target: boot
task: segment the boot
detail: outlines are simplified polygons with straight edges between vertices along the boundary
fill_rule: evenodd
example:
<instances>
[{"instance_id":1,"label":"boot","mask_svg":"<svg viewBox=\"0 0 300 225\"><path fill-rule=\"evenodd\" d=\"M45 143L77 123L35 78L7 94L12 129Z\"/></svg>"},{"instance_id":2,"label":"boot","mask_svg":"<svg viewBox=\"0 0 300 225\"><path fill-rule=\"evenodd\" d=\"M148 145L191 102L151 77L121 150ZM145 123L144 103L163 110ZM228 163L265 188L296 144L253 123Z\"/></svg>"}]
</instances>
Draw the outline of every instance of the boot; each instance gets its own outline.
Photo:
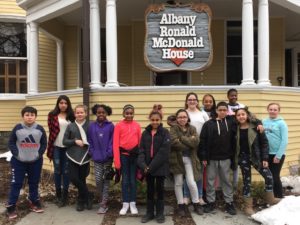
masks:
<instances>
[{"instance_id":1,"label":"boot","mask_svg":"<svg viewBox=\"0 0 300 225\"><path fill-rule=\"evenodd\" d=\"M164 201L162 200L157 200L156 205L156 219L157 223L163 223L165 222L164 209Z\"/></svg>"},{"instance_id":2,"label":"boot","mask_svg":"<svg viewBox=\"0 0 300 225\"><path fill-rule=\"evenodd\" d=\"M182 217L186 216L185 208L185 204L178 204L178 215Z\"/></svg>"},{"instance_id":3,"label":"boot","mask_svg":"<svg viewBox=\"0 0 300 225\"><path fill-rule=\"evenodd\" d=\"M61 203L62 197L61 189L56 189L56 196L55 203L58 207Z\"/></svg>"},{"instance_id":4,"label":"boot","mask_svg":"<svg viewBox=\"0 0 300 225\"><path fill-rule=\"evenodd\" d=\"M92 192L88 192L86 202L86 208L89 210L91 210L93 205L94 194Z\"/></svg>"},{"instance_id":5,"label":"boot","mask_svg":"<svg viewBox=\"0 0 300 225\"><path fill-rule=\"evenodd\" d=\"M255 212L253 209L253 198L251 197L245 197L243 198L244 202L244 213L248 216L250 216L256 213Z\"/></svg>"},{"instance_id":6,"label":"boot","mask_svg":"<svg viewBox=\"0 0 300 225\"><path fill-rule=\"evenodd\" d=\"M58 205L59 207L63 207L67 205L68 199L68 190L63 190L63 191L62 195L61 200Z\"/></svg>"},{"instance_id":7,"label":"boot","mask_svg":"<svg viewBox=\"0 0 300 225\"><path fill-rule=\"evenodd\" d=\"M78 198L76 208L77 211L83 211L84 209L85 200Z\"/></svg>"},{"instance_id":8,"label":"boot","mask_svg":"<svg viewBox=\"0 0 300 225\"><path fill-rule=\"evenodd\" d=\"M265 199L266 203L270 205L274 205L278 203L280 200L279 198L275 198L274 195L273 191L269 192L265 192Z\"/></svg>"},{"instance_id":9,"label":"boot","mask_svg":"<svg viewBox=\"0 0 300 225\"><path fill-rule=\"evenodd\" d=\"M201 203L193 203L194 208L194 212L199 215L203 215L203 209L201 205L199 204Z\"/></svg>"},{"instance_id":10,"label":"boot","mask_svg":"<svg viewBox=\"0 0 300 225\"><path fill-rule=\"evenodd\" d=\"M154 219L154 201L152 200L148 200L147 203L146 215L143 216L141 220L142 223L146 223L153 219Z\"/></svg>"},{"instance_id":11,"label":"boot","mask_svg":"<svg viewBox=\"0 0 300 225\"><path fill-rule=\"evenodd\" d=\"M188 204L184 204L184 209L185 215L189 215L190 214L189 209L189 208Z\"/></svg>"}]
</instances>

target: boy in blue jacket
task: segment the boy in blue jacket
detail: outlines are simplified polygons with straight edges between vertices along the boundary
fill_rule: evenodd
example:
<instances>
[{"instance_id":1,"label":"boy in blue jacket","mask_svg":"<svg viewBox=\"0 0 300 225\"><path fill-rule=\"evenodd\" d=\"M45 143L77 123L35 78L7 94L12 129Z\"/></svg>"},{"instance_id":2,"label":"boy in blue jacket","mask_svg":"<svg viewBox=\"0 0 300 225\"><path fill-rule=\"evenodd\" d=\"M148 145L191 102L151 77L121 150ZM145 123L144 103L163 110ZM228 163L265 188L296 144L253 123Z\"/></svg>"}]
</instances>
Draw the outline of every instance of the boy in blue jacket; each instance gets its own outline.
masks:
<instances>
[{"instance_id":1,"label":"boy in blue jacket","mask_svg":"<svg viewBox=\"0 0 300 225\"><path fill-rule=\"evenodd\" d=\"M29 188L29 195L28 199L30 203L30 210L34 212L41 213L44 211L42 208L39 197L38 190L43 161L43 155L47 146L47 137L44 128L36 123L37 111L34 107L26 106L21 111L23 122L16 125L12 131L9 141L9 148L13 156L11 159L11 174L12 174L9 198L6 206L9 219L13 219L17 217L16 209L16 205L25 176L27 173Z\"/></svg>"}]
</instances>

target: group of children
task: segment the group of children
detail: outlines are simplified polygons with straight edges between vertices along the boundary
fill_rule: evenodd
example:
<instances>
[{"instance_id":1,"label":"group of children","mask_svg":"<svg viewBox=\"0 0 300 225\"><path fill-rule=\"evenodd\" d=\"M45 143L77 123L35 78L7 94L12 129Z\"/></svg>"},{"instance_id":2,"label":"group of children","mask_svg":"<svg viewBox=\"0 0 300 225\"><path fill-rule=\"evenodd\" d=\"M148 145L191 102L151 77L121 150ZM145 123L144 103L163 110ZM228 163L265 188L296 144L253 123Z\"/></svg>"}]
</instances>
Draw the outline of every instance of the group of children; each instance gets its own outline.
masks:
<instances>
[{"instance_id":1,"label":"group of children","mask_svg":"<svg viewBox=\"0 0 300 225\"><path fill-rule=\"evenodd\" d=\"M216 206L215 182L220 182L225 202L225 211L234 216L236 212L233 202L233 194L238 175L237 169L240 165L243 181L243 194L245 205L245 212L248 216L254 213L252 205L251 190L251 165L265 178L266 202L275 205L282 196L282 189L280 179L280 171L284 160L287 143L287 127L283 119L279 116L280 108L279 104L273 103L268 105L269 118L261 122L252 115L245 106L237 103L237 90L231 88L227 94L230 103L220 102L216 105L214 97L209 94L204 95L202 102L202 110L197 94L192 92L186 95L184 108L178 110L176 114L168 117L169 130L163 127L162 105L154 105L149 115L149 124L142 133L140 125L134 119L134 107L128 104L123 107L123 115L124 119L115 125L106 118L112 114L112 110L109 106L96 104L92 109L92 113L96 116L96 120L88 125L86 118L88 112L86 106L82 105L75 106L74 113L69 98L63 95L58 97L55 109L48 114L49 137L48 149L45 130L34 122L38 113L34 107L25 107L22 111L23 122L15 126L9 141L9 147L13 155L11 163L12 169L12 177L11 188L7 208L8 215L10 219L17 217L16 210L16 204L25 174L27 172L29 187L29 198L31 210L37 212L43 212L38 193L38 186L42 165L43 155L47 147L47 156L53 161L57 204L60 208L67 203L69 184L70 180L78 190L77 210L91 209L94 196L87 188L86 181L90 167L89 162L93 159L94 165L96 186L100 196L100 205L98 213L106 213L108 209L109 191L110 181L115 174L121 175L122 198L123 204L119 214L124 215L130 210L131 214L139 214L136 205L136 176L141 172L145 176L147 185L147 196L146 213L140 222L145 223L155 218L158 223L164 223L164 179L171 174L174 181L174 189L178 205L178 215L185 216L188 212L187 204L190 197L196 214L214 213ZM204 188L206 192L206 202L202 197Z\"/></svg>"}]
</instances>

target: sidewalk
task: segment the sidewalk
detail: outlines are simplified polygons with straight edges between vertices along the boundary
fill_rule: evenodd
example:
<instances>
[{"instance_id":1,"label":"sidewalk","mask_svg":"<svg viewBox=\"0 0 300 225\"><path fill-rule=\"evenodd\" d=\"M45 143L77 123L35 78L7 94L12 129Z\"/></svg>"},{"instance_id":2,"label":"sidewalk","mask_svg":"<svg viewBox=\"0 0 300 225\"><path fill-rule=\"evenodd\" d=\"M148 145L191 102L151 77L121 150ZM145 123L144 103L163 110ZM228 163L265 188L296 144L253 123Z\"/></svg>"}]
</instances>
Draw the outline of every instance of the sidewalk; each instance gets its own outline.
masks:
<instances>
[{"instance_id":1,"label":"sidewalk","mask_svg":"<svg viewBox=\"0 0 300 225\"><path fill-rule=\"evenodd\" d=\"M104 215L97 214L97 205L94 205L93 210L85 210L81 212L77 212L75 209L75 205L59 208L55 205L51 203L45 203L45 212L40 214L35 213L31 212L25 217L16 224L19 225L63 225L61 224L69 225L101 225ZM257 225L259 224L248 219L243 213L239 211L237 215L233 217L223 212L219 211L215 214L206 214L202 216L199 216L194 213L191 213L193 219L196 225ZM122 216L116 215L116 225L136 225L140 224L141 217L145 212L145 208L140 206L139 210L140 216ZM174 223L172 217L173 212L173 208L169 206L165 206L166 221L163 225L173 225ZM157 225L156 221L154 220L147 223L147 225ZM192 207L190 207L190 211L192 212Z\"/></svg>"}]
</instances>

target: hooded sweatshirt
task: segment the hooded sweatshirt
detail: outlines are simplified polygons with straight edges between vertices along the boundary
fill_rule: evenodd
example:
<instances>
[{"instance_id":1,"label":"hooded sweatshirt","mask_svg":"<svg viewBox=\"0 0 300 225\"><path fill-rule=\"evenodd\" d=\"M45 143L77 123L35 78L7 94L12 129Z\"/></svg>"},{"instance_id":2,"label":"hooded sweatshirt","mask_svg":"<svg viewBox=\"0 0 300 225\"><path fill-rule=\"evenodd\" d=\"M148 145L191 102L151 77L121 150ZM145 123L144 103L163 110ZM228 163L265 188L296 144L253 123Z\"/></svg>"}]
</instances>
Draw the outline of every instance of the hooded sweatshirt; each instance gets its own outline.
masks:
<instances>
[{"instance_id":1,"label":"hooded sweatshirt","mask_svg":"<svg viewBox=\"0 0 300 225\"><path fill-rule=\"evenodd\" d=\"M102 123L100 125L100 123L96 121L90 124L88 131L88 141L90 145L89 151L93 161L103 163L113 159L113 140L114 126L112 122L106 120Z\"/></svg>"},{"instance_id":2,"label":"hooded sweatshirt","mask_svg":"<svg viewBox=\"0 0 300 225\"><path fill-rule=\"evenodd\" d=\"M268 118L263 120L263 126L265 130L266 135L269 142L269 154L274 155L276 155L276 158L281 159L282 155L284 155L288 142L288 128L285 122L282 117L278 117L274 119Z\"/></svg>"},{"instance_id":3,"label":"hooded sweatshirt","mask_svg":"<svg viewBox=\"0 0 300 225\"><path fill-rule=\"evenodd\" d=\"M30 126L26 126L23 122L15 126L11 134L9 141L9 148L15 158L22 162L33 162L37 160L42 156L46 149L47 145L47 137L45 131L43 127L35 123Z\"/></svg>"},{"instance_id":4,"label":"hooded sweatshirt","mask_svg":"<svg viewBox=\"0 0 300 225\"><path fill-rule=\"evenodd\" d=\"M139 124L135 121L129 121L123 120L116 124L114 131L113 144L114 164L116 169L120 169L121 165L120 160L120 148L122 148L130 151L131 150L139 145L141 137L141 128Z\"/></svg>"}]
</instances>

